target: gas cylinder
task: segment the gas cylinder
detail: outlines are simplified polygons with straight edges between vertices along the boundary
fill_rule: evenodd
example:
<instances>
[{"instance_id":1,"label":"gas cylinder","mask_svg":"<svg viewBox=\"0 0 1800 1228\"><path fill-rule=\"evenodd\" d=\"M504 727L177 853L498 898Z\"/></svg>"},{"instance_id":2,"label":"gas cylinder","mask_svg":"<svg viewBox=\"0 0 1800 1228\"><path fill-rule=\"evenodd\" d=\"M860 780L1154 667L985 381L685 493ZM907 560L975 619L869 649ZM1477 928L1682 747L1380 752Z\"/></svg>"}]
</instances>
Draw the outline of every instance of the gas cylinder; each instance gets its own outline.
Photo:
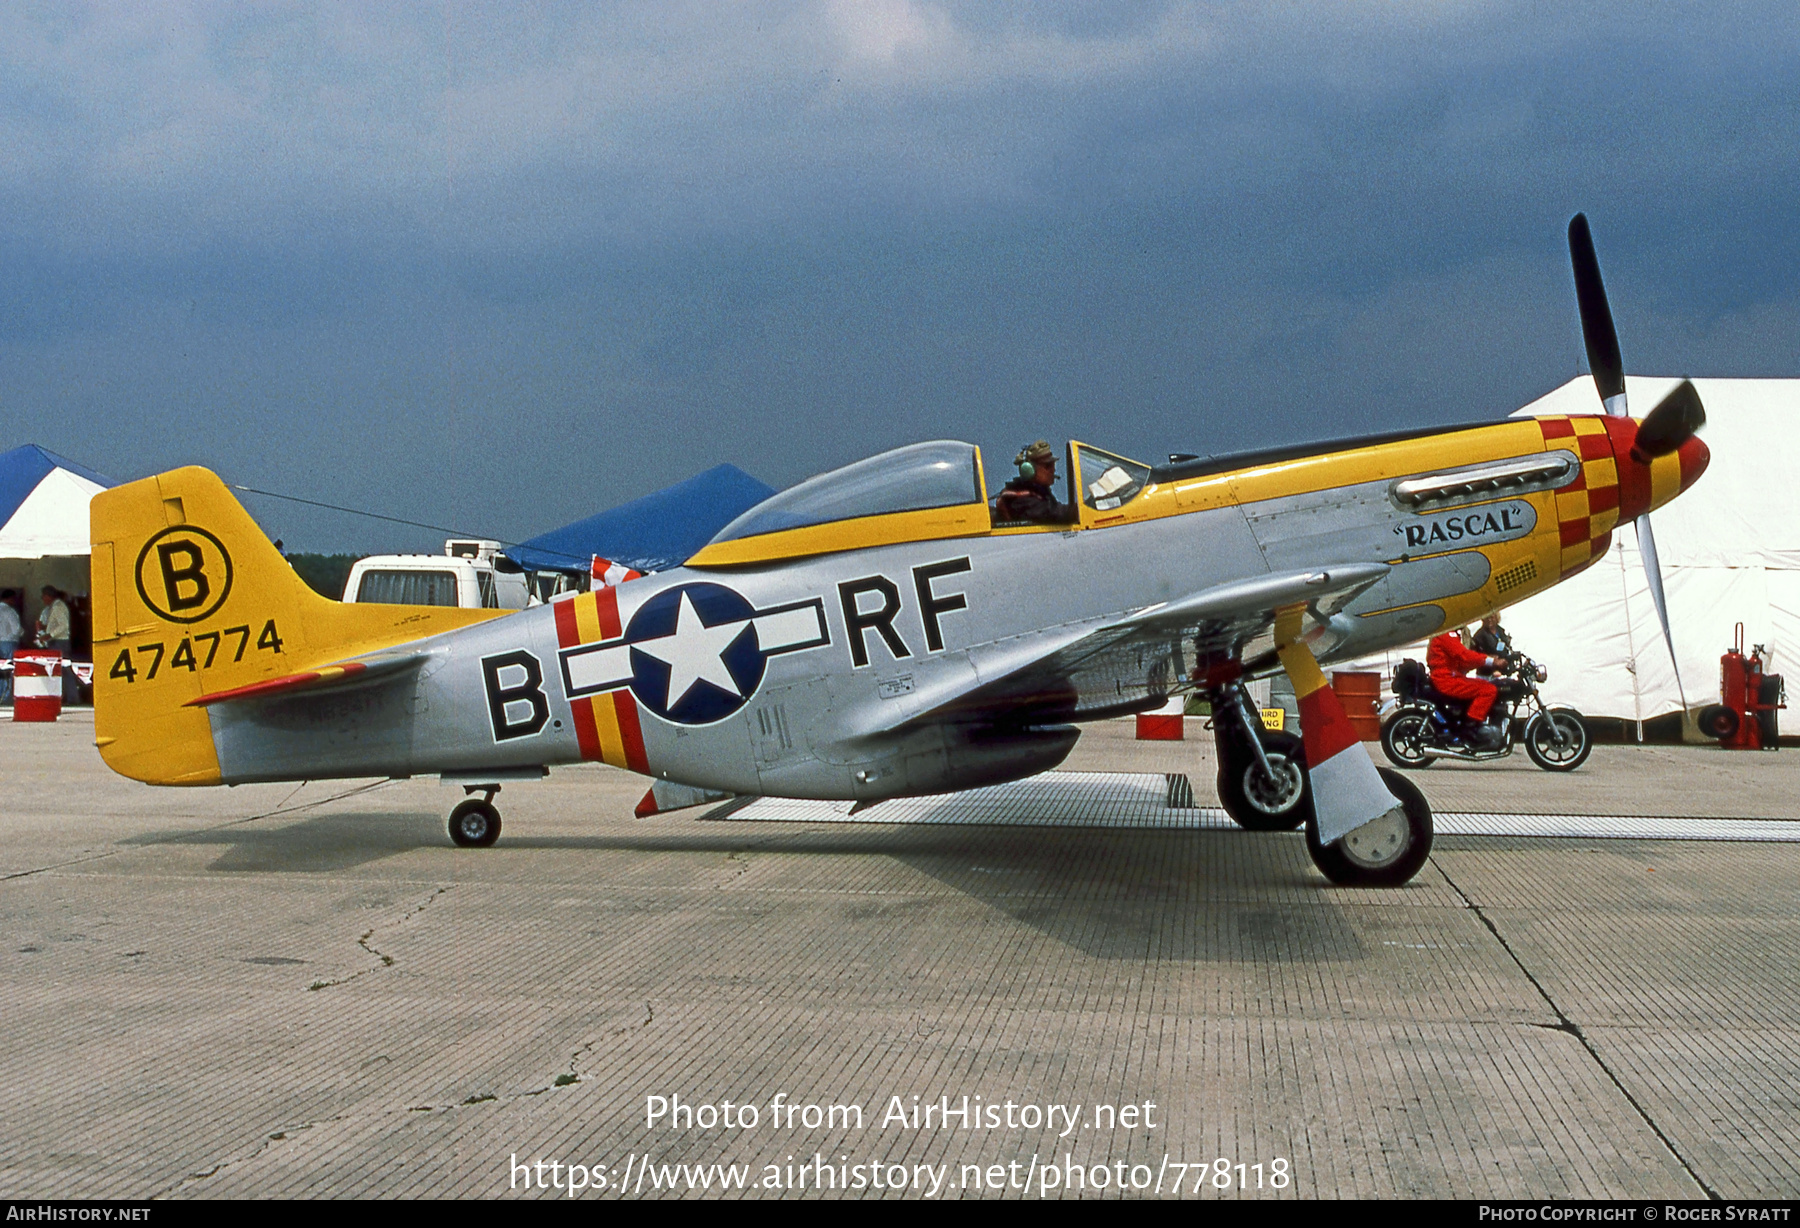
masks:
<instances>
[{"instance_id":1,"label":"gas cylinder","mask_svg":"<svg viewBox=\"0 0 1800 1228\"><path fill-rule=\"evenodd\" d=\"M1729 735L1721 738L1721 744L1728 749L1760 749L1760 728L1752 716L1753 691L1750 678L1752 668L1760 673L1760 662L1744 653L1744 626L1739 622L1736 626L1733 647L1721 656L1721 704L1735 715L1736 719L1730 723L1735 726Z\"/></svg>"}]
</instances>

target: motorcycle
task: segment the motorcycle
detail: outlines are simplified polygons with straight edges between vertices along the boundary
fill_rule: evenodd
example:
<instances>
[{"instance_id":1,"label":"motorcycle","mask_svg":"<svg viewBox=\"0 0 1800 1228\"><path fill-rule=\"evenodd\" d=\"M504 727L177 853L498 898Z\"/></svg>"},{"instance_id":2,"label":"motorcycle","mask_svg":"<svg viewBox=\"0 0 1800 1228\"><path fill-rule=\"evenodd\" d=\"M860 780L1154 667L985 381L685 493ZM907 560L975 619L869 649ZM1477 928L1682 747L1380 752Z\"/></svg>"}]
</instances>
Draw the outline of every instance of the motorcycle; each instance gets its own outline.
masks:
<instances>
[{"instance_id":1,"label":"motorcycle","mask_svg":"<svg viewBox=\"0 0 1800 1228\"><path fill-rule=\"evenodd\" d=\"M1393 689L1398 700L1382 713L1381 742L1385 754L1396 766L1423 769L1439 758L1479 763L1509 756L1521 740L1531 761L1546 771L1570 771L1582 765L1591 751L1589 732L1581 714L1570 707L1548 708L1542 701L1537 685L1547 680L1547 669L1520 654L1507 654L1506 672L1489 678L1499 691L1491 717L1503 730L1500 744L1488 747L1478 746L1466 714L1466 702L1447 697L1433 687L1424 665L1408 658L1394 670ZM1515 741L1515 728L1522 719L1524 728Z\"/></svg>"}]
</instances>

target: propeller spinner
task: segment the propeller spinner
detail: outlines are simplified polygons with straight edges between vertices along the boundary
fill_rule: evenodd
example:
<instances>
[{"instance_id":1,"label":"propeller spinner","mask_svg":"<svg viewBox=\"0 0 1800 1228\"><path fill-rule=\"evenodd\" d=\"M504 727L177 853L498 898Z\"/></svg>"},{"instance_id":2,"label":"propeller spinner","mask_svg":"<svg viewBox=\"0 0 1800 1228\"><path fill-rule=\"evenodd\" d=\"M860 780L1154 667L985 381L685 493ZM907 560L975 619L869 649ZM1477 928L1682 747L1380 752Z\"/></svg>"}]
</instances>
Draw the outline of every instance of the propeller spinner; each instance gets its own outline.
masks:
<instances>
[{"instance_id":1,"label":"propeller spinner","mask_svg":"<svg viewBox=\"0 0 1800 1228\"><path fill-rule=\"evenodd\" d=\"M1589 225L1584 214L1576 214L1569 225L1569 244L1584 337L1590 367L1604 410L1611 417L1629 417L1623 363L1616 329L1603 283ZM1639 424L1631 452L1632 459L1640 464L1678 450L1705 422L1704 408L1691 382L1685 379ZM1661 571L1648 511L1636 517L1636 532L1650 592L1664 634L1683 707L1687 707L1674 646Z\"/></svg>"}]
</instances>

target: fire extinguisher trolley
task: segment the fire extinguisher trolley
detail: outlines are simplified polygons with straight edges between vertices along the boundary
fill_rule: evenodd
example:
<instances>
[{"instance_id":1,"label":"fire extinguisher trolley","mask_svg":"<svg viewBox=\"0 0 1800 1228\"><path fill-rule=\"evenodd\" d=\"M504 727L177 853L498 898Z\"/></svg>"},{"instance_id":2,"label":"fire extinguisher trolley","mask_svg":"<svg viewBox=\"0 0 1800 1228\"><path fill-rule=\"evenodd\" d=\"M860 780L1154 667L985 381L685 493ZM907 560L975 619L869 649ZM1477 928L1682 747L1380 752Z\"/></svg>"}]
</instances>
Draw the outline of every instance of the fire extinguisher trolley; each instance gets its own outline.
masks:
<instances>
[{"instance_id":1,"label":"fire extinguisher trolley","mask_svg":"<svg viewBox=\"0 0 1800 1228\"><path fill-rule=\"evenodd\" d=\"M1736 624L1734 646L1721 656L1720 673L1721 703L1703 708L1696 719L1703 734L1717 738L1726 749L1776 749L1778 745L1778 710L1785 707L1784 680L1782 676L1764 673L1764 645L1756 645L1748 655L1744 651L1744 624Z\"/></svg>"}]
</instances>

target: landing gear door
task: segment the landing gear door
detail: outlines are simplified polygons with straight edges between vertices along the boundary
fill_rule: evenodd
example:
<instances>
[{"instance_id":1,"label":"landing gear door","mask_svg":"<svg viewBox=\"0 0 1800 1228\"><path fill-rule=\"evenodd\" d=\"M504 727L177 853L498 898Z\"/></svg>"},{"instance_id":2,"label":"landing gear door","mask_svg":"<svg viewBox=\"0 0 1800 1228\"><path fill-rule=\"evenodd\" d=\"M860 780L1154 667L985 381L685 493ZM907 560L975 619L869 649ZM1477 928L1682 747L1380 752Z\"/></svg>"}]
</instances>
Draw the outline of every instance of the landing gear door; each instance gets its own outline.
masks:
<instances>
[{"instance_id":1,"label":"landing gear door","mask_svg":"<svg viewBox=\"0 0 1800 1228\"><path fill-rule=\"evenodd\" d=\"M1148 485L1150 466L1077 442L1070 444L1072 459L1070 469L1082 527L1098 527L1126 520L1125 507Z\"/></svg>"}]
</instances>

